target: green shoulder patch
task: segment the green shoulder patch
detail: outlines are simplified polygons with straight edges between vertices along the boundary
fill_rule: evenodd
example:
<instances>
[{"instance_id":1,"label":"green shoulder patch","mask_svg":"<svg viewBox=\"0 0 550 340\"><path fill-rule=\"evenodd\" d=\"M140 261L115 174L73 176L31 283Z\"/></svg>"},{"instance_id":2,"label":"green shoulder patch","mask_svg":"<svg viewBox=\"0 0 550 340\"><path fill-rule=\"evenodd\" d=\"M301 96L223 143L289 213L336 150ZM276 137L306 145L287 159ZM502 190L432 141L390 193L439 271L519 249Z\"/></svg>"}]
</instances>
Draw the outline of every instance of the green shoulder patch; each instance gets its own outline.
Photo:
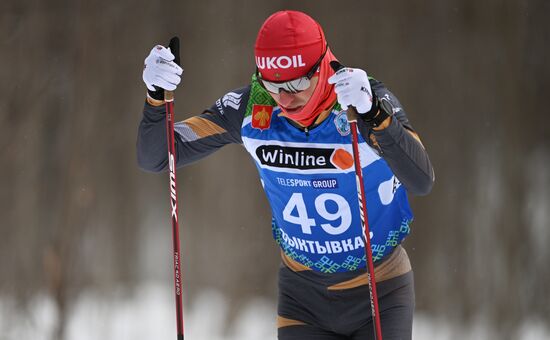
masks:
<instances>
[{"instance_id":1,"label":"green shoulder patch","mask_svg":"<svg viewBox=\"0 0 550 340\"><path fill-rule=\"evenodd\" d=\"M246 110L245 117L252 115L253 106L254 104L261 105L266 105L277 106L276 102L273 99L269 93L262 87L257 78L255 74L252 77L251 83L250 98Z\"/></svg>"}]
</instances>

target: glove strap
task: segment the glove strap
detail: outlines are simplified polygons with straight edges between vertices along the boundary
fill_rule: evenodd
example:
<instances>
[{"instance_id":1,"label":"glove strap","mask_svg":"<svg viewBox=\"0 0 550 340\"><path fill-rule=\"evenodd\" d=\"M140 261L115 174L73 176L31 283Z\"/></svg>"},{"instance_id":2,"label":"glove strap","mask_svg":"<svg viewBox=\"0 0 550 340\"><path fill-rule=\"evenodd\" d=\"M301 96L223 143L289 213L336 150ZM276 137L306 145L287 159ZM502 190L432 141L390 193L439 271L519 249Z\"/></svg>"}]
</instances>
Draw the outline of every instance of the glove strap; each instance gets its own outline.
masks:
<instances>
[{"instance_id":1,"label":"glove strap","mask_svg":"<svg viewBox=\"0 0 550 340\"><path fill-rule=\"evenodd\" d=\"M154 98L152 99L164 101L164 90L161 88L157 86L153 86L155 87L155 91L147 90L148 92L149 97Z\"/></svg>"},{"instance_id":2,"label":"glove strap","mask_svg":"<svg viewBox=\"0 0 550 340\"><path fill-rule=\"evenodd\" d=\"M391 105L384 97L381 101L375 96L373 96L373 104L371 110L366 113L360 115L363 121L368 127L372 128L380 126L393 112Z\"/></svg>"}]
</instances>

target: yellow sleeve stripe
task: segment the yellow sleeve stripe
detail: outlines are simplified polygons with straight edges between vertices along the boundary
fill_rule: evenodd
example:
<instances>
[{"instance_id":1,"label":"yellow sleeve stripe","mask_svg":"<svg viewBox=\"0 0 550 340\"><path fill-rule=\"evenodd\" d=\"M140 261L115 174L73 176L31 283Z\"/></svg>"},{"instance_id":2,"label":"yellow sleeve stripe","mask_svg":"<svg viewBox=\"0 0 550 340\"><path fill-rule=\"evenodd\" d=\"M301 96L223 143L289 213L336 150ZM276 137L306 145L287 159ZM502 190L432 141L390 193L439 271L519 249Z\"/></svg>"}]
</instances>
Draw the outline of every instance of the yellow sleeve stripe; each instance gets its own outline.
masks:
<instances>
[{"instance_id":1,"label":"yellow sleeve stripe","mask_svg":"<svg viewBox=\"0 0 550 340\"><path fill-rule=\"evenodd\" d=\"M206 137L227 132L227 131L215 123L207 119L200 117L196 116L185 120L183 123L193 130L194 133L200 138Z\"/></svg>"}]
</instances>

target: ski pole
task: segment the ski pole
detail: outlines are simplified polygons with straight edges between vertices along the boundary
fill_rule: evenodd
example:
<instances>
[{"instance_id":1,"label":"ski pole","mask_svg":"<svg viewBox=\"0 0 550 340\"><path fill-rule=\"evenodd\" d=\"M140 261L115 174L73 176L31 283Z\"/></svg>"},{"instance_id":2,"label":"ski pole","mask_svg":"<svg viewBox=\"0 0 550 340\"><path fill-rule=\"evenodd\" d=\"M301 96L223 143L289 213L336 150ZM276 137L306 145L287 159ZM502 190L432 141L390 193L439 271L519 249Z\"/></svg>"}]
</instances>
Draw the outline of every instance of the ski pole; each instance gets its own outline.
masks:
<instances>
[{"instance_id":1,"label":"ski pole","mask_svg":"<svg viewBox=\"0 0 550 340\"><path fill-rule=\"evenodd\" d=\"M358 146L357 121L358 114L356 110L353 106L348 106L346 113L352 135L353 156L355 168L357 191L360 211L361 223L365 239L365 248L367 263L367 275L369 287L371 310L374 326L375 340L382 340L382 334L378 301L374 271L374 264L372 256L368 218L366 206L366 198L364 188L364 184ZM337 61L331 61L330 64L335 71L337 71L345 67Z\"/></svg>"},{"instance_id":2,"label":"ski pole","mask_svg":"<svg viewBox=\"0 0 550 340\"><path fill-rule=\"evenodd\" d=\"M164 90L164 96L166 111L166 121L167 135L170 195L173 244L174 277L176 308L177 336L177 340L184 340L184 334L183 311L182 292L181 258L180 251L179 228L177 202L176 173L175 143L174 136L174 95L173 91ZM180 65L179 54L179 40L176 36L170 40L169 47L175 57L175 63Z\"/></svg>"}]
</instances>

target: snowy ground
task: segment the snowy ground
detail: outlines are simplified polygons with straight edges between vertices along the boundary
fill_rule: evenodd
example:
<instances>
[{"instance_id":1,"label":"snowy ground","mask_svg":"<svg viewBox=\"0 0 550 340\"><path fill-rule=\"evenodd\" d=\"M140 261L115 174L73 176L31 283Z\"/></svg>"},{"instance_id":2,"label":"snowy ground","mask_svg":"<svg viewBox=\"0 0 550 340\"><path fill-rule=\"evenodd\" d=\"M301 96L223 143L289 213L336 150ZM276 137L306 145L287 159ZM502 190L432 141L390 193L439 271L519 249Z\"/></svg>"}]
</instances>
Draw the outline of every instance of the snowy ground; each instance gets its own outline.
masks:
<instances>
[{"instance_id":1,"label":"snowy ground","mask_svg":"<svg viewBox=\"0 0 550 340\"><path fill-rule=\"evenodd\" d=\"M91 293L82 295L71 314L69 322L66 340L126 340L175 339L175 320L172 294L168 288L159 284L143 285L136 294L125 298L120 297L108 298ZM221 293L214 291L203 291L197 299L194 308L185 311L186 340L251 340L276 339L274 318L275 306L273 302L261 299L254 300L248 305L227 330L223 327L227 315L226 300ZM34 308L26 313L15 313L13 303L9 298L0 297L0 340L18 340L22 339L51 340L51 335L56 319L56 312L52 301L45 297L37 297L33 303ZM457 339L497 339L490 328L482 321L466 330L449 322L417 313L415 319L413 338L446 340ZM550 328L541 321L533 321L525 323L514 338L526 340L550 339Z\"/></svg>"}]
</instances>

